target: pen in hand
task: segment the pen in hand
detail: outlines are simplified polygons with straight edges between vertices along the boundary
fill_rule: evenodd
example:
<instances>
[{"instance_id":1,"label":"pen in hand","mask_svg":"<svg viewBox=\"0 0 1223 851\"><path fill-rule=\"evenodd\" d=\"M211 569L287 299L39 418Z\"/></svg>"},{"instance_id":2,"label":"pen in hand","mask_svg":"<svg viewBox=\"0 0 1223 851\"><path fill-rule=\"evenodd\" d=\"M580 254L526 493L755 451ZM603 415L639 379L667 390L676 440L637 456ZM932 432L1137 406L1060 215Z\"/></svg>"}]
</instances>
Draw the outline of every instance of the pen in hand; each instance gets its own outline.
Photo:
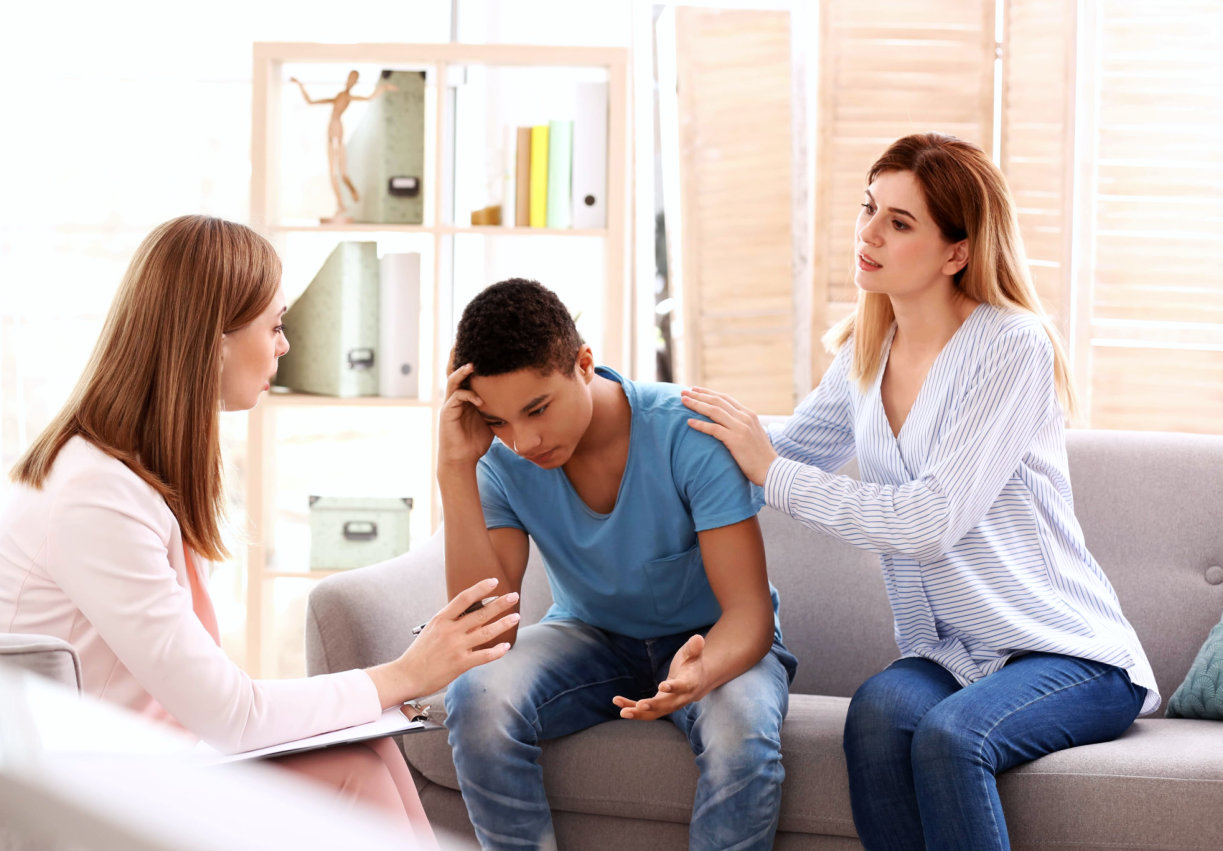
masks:
<instances>
[{"instance_id":1,"label":"pen in hand","mask_svg":"<svg viewBox=\"0 0 1223 851\"><path fill-rule=\"evenodd\" d=\"M482 599L472 604L460 614L465 615L474 612L497 599L497 596L491 596ZM418 635L428 625L425 623L417 626L413 627L411 631L412 635Z\"/></svg>"}]
</instances>

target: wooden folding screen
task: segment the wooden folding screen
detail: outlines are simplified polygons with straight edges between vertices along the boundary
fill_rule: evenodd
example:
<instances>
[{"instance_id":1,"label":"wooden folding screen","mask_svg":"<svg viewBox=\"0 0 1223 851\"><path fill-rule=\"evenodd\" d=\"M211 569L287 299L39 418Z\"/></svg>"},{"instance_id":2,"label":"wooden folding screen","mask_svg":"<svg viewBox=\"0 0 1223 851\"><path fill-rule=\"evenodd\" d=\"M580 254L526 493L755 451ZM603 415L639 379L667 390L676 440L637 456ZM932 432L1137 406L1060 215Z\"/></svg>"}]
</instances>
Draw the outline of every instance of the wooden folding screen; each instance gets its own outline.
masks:
<instances>
[{"instance_id":1,"label":"wooden folding screen","mask_svg":"<svg viewBox=\"0 0 1223 851\"><path fill-rule=\"evenodd\" d=\"M729 392L756 411L774 413L791 411L794 400L792 375L794 347L791 210L791 16L785 11L734 10L682 7L675 10L676 75L679 124L679 166L683 216L683 373L677 379Z\"/></svg>"},{"instance_id":2,"label":"wooden folding screen","mask_svg":"<svg viewBox=\"0 0 1223 851\"><path fill-rule=\"evenodd\" d=\"M1005 4L1002 42L999 164L1007 178L1018 209L1020 228L1030 263L1031 274L1044 307L1068 341L1071 336L1071 259L1074 185L1075 73L1075 3L1068 0L1008 0Z\"/></svg>"}]
</instances>

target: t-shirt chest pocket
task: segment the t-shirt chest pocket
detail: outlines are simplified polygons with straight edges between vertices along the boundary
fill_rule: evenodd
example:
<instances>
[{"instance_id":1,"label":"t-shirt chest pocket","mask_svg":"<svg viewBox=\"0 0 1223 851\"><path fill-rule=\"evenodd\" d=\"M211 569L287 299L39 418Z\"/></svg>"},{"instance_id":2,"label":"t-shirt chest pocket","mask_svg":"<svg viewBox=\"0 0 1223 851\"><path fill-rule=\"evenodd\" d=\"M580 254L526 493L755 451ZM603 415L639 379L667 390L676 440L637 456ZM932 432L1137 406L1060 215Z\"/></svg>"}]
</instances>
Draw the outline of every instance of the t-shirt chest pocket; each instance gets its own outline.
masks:
<instances>
[{"instance_id":1,"label":"t-shirt chest pocket","mask_svg":"<svg viewBox=\"0 0 1223 851\"><path fill-rule=\"evenodd\" d=\"M665 619L689 607L694 598L699 597L708 587L698 544L683 552L646 562L644 566L645 577L658 616Z\"/></svg>"}]
</instances>

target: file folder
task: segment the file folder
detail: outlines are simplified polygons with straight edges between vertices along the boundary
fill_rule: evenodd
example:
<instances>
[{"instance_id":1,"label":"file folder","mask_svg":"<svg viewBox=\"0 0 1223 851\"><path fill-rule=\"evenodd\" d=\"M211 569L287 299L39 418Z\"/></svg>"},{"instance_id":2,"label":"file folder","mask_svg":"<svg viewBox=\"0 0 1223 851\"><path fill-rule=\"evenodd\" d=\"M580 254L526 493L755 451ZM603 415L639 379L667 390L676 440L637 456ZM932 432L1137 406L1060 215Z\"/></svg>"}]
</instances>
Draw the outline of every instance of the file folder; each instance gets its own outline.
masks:
<instances>
[{"instance_id":1,"label":"file folder","mask_svg":"<svg viewBox=\"0 0 1223 851\"><path fill-rule=\"evenodd\" d=\"M395 71L383 70L380 82L393 84L395 90L386 90L369 103L346 148L349 173L361 196L349 208L353 221L394 224L422 224L424 207L424 99L425 75L423 71Z\"/></svg>"},{"instance_id":2,"label":"file folder","mask_svg":"<svg viewBox=\"0 0 1223 851\"><path fill-rule=\"evenodd\" d=\"M286 335L290 341L290 351L280 359L275 384L292 390L343 397L372 396L378 394L378 379L375 367L379 332L379 266L375 243L346 241L336 246L306 289L285 314Z\"/></svg>"}]
</instances>

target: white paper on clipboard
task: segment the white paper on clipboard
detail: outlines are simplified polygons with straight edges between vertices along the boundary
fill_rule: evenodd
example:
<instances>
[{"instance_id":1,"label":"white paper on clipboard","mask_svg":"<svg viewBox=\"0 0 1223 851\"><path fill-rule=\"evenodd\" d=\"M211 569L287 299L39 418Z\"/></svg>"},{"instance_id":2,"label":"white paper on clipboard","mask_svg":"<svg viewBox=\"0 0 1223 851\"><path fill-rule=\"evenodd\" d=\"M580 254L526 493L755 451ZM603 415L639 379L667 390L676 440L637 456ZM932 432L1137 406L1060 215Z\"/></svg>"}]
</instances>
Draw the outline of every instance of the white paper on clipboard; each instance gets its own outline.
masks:
<instances>
[{"instance_id":1,"label":"white paper on clipboard","mask_svg":"<svg viewBox=\"0 0 1223 851\"><path fill-rule=\"evenodd\" d=\"M201 742L196 751L214 758L217 763L223 763L285 755L406 733L443 728L439 723L412 719L418 708L407 704L386 709L380 717L374 721L263 748L231 754L224 754Z\"/></svg>"}]
</instances>

